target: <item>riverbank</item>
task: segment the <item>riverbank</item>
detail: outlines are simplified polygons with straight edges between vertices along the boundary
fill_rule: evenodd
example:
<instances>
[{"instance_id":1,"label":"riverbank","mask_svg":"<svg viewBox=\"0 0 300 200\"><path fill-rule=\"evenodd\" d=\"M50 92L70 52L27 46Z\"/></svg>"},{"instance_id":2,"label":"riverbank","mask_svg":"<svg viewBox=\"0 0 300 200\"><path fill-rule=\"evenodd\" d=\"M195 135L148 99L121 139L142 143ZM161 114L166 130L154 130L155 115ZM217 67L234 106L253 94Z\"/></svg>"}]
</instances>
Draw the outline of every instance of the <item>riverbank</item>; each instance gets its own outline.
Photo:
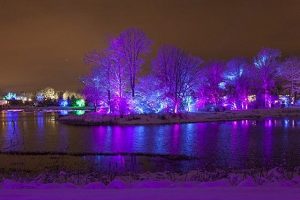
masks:
<instances>
[{"instance_id":1,"label":"riverbank","mask_svg":"<svg viewBox=\"0 0 300 200\"><path fill-rule=\"evenodd\" d=\"M100 125L144 125L165 124L188 123L206 122L223 121L248 120L254 120L269 117L300 117L300 108L286 108L282 109L279 108L275 109L265 109L243 110L234 111L216 112L207 112L191 113L169 114L153 114L129 115L123 116L103 115L93 112L91 112L81 116L70 115L61 117L58 120L63 123L71 125L93 126Z\"/></svg>"}]
</instances>

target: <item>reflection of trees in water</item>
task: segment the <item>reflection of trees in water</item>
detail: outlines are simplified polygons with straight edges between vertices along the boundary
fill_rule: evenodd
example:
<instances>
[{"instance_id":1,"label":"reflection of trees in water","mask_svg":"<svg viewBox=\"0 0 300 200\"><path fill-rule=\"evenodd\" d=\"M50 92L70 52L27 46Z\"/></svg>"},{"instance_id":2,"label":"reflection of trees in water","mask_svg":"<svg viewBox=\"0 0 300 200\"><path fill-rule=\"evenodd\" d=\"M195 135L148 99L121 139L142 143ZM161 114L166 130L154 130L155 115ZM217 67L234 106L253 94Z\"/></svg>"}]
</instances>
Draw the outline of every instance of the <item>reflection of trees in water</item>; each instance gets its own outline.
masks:
<instances>
[{"instance_id":1,"label":"reflection of trees in water","mask_svg":"<svg viewBox=\"0 0 300 200\"><path fill-rule=\"evenodd\" d=\"M1 151L11 151L17 148L18 147L24 147L24 132L22 135L18 135L18 129L22 128L23 130L23 127L18 127L17 122L16 120L10 120L12 121L7 121L3 122L4 126L6 126L7 130L7 137L2 140L4 141L0 141ZM20 136L22 137L19 137Z\"/></svg>"}]
</instances>

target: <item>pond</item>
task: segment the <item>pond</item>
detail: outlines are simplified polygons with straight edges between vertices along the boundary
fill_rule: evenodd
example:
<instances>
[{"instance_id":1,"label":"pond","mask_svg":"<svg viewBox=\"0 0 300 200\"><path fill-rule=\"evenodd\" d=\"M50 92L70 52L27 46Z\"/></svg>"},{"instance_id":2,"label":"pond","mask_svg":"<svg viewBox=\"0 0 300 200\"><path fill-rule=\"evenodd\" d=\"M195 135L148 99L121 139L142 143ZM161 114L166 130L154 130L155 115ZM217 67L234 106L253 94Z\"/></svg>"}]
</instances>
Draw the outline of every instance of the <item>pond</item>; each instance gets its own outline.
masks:
<instances>
[{"instance_id":1,"label":"pond","mask_svg":"<svg viewBox=\"0 0 300 200\"><path fill-rule=\"evenodd\" d=\"M53 112L0 112L0 147L2 152L14 151L21 152L82 153L99 153L99 155L82 157L83 162L88 162L93 166L103 169L114 164L119 168L137 168L142 171L164 170L168 169L181 170L188 170L192 168L212 167L217 168L241 168L283 166L291 167L300 166L300 118L271 118L260 120L248 120L220 122L141 126L70 126L62 124L56 121L57 113ZM176 155L191 159L169 159ZM171 157L163 157L170 155Z\"/></svg>"}]
</instances>

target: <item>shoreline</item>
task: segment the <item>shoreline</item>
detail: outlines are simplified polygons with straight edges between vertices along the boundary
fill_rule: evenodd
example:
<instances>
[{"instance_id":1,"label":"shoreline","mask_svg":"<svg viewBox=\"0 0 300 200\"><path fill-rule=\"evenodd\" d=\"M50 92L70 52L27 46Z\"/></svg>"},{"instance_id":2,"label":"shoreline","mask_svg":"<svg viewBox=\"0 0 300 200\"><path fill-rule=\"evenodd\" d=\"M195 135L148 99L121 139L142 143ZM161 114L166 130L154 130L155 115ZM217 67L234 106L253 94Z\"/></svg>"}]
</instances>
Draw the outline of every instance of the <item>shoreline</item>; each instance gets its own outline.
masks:
<instances>
[{"instance_id":1,"label":"shoreline","mask_svg":"<svg viewBox=\"0 0 300 200\"><path fill-rule=\"evenodd\" d=\"M105 126L116 125L156 125L173 124L190 123L213 122L227 121L246 120L256 120L269 117L300 117L300 108L275 108L271 109L264 109L242 110L235 111L215 112L184 113L176 114L151 114L129 115L123 117L110 115L101 115L97 113L93 112L88 113L84 115L78 116L71 115L60 117L59 116L58 121L64 124L70 125L83 126L97 126L101 125Z\"/></svg>"},{"instance_id":2,"label":"shoreline","mask_svg":"<svg viewBox=\"0 0 300 200\"><path fill-rule=\"evenodd\" d=\"M69 107L51 106L31 106L10 106L8 107L0 108L0 111L18 111L23 112L21 111L28 112L33 112L50 111L74 111L79 110L92 111L93 109L94 108L87 107L81 108Z\"/></svg>"}]
</instances>

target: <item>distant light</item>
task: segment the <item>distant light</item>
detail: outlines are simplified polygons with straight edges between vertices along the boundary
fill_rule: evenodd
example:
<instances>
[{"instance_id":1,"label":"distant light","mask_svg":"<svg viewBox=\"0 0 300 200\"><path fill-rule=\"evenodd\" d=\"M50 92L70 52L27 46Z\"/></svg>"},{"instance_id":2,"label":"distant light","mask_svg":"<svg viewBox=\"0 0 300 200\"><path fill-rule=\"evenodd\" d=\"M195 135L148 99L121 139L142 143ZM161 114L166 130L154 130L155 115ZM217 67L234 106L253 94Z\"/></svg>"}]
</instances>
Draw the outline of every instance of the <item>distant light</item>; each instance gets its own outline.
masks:
<instances>
[{"instance_id":1,"label":"distant light","mask_svg":"<svg viewBox=\"0 0 300 200\"><path fill-rule=\"evenodd\" d=\"M225 91L226 87L226 83L224 82L220 82L218 85L218 86L220 89L224 89Z\"/></svg>"},{"instance_id":2,"label":"distant light","mask_svg":"<svg viewBox=\"0 0 300 200\"><path fill-rule=\"evenodd\" d=\"M85 114L85 111L83 110L77 110L74 112L76 113L74 114L79 116Z\"/></svg>"},{"instance_id":3,"label":"distant light","mask_svg":"<svg viewBox=\"0 0 300 200\"><path fill-rule=\"evenodd\" d=\"M4 99L9 100L16 100L17 96L16 93L11 92L7 93L7 94L4 98Z\"/></svg>"},{"instance_id":4,"label":"distant light","mask_svg":"<svg viewBox=\"0 0 300 200\"><path fill-rule=\"evenodd\" d=\"M68 105L68 101L67 100L64 100L60 101L60 106L63 107L67 107Z\"/></svg>"},{"instance_id":5,"label":"distant light","mask_svg":"<svg viewBox=\"0 0 300 200\"><path fill-rule=\"evenodd\" d=\"M79 108L84 107L85 107L85 100L83 99L77 99L75 102L75 107L81 107Z\"/></svg>"},{"instance_id":6,"label":"distant light","mask_svg":"<svg viewBox=\"0 0 300 200\"><path fill-rule=\"evenodd\" d=\"M247 98L249 102L253 102L256 101L256 95L249 95Z\"/></svg>"},{"instance_id":7,"label":"distant light","mask_svg":"<svg viewBox=\"0 0 300 200\"><path fill-rule=\"evenodd\" d=\"M68 115L68 111L66 110L61 110L60 113L60 115Z\"/></svg>"},{"instance_id":8,"label":"distant light","mask_svg":"<svg viewBox=\"0 0 300 200\"><path fill-rule=\"evenodd\" d=\"M39 93L39 95L38 93L36 97L37 101L41 102L44 101L45 98L44 98L43 94Z\"/></svg>"}]
</instances>

